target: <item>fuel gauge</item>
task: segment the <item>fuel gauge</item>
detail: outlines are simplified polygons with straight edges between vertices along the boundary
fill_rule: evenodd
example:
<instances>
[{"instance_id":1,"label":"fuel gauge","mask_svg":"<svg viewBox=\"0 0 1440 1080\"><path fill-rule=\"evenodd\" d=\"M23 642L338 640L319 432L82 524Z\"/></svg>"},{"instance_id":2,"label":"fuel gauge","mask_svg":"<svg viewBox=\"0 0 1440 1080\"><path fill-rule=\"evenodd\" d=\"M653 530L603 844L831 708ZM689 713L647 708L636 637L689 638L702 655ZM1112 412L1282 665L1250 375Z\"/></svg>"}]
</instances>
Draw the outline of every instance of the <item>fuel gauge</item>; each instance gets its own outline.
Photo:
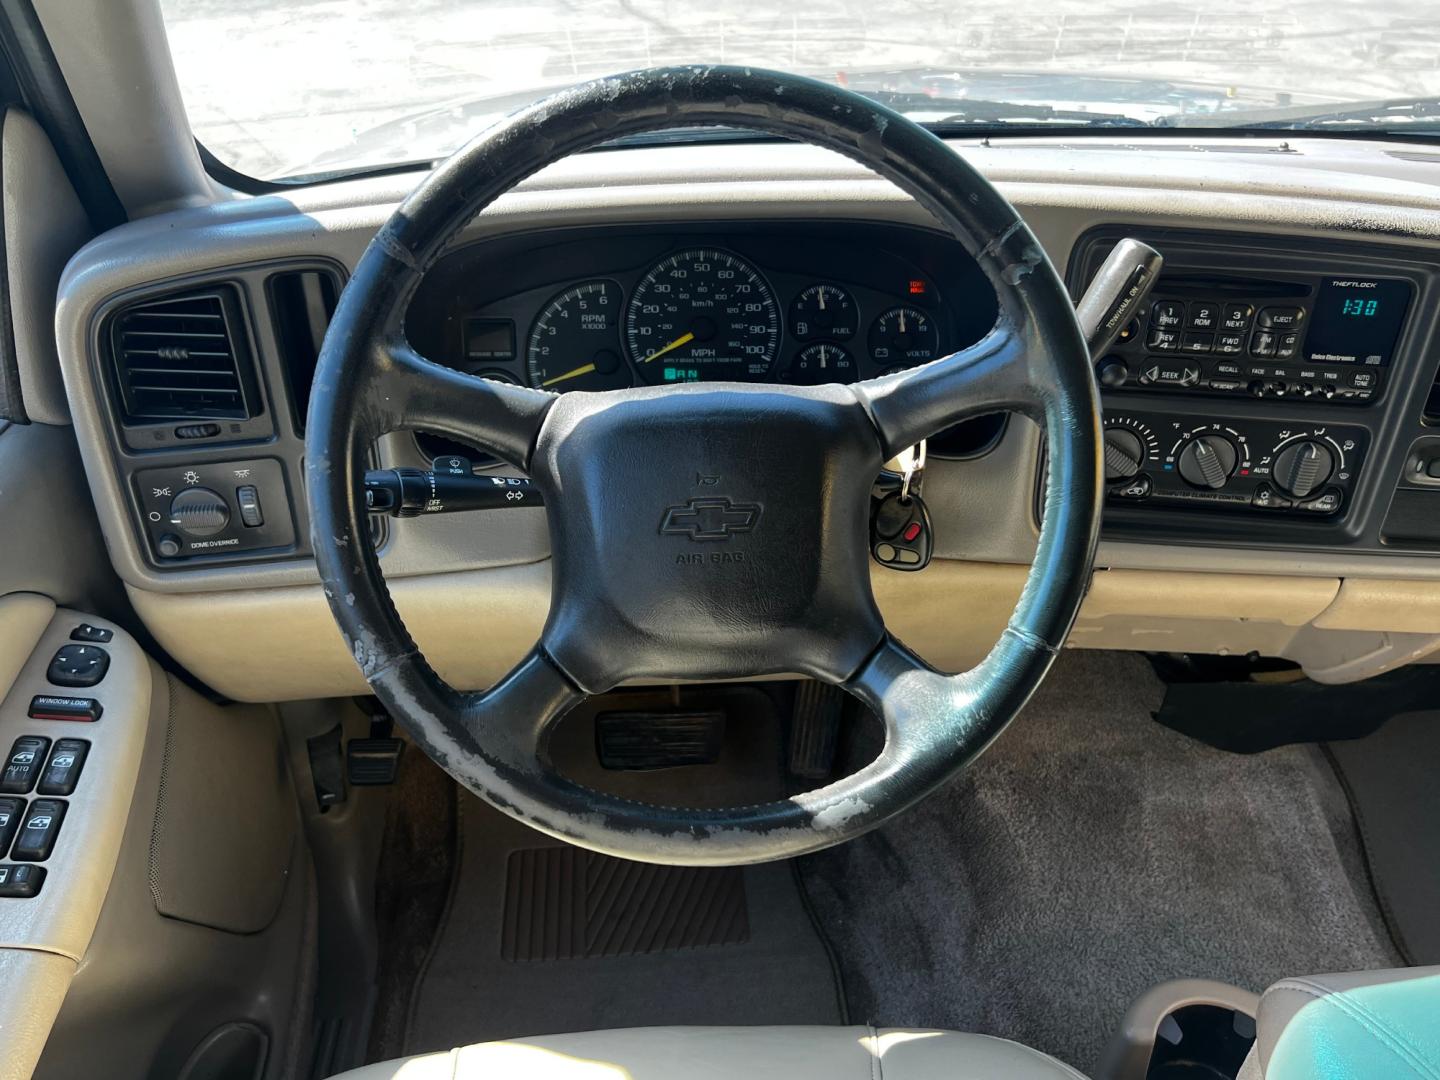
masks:
<instances>
[{"instance_id":1,"label":"fuel gauge","mask_svg":"<svg viewBox=\"0 0 1440 1080\"><path fill-rule=\"evenodd\" d=\"M792 335L801 340L820 338L846 340L856 335L858 324L858 309L849 292L839 286L818 283L802 291L791 305L790 322Z\"/></svg>"}]
</instances>

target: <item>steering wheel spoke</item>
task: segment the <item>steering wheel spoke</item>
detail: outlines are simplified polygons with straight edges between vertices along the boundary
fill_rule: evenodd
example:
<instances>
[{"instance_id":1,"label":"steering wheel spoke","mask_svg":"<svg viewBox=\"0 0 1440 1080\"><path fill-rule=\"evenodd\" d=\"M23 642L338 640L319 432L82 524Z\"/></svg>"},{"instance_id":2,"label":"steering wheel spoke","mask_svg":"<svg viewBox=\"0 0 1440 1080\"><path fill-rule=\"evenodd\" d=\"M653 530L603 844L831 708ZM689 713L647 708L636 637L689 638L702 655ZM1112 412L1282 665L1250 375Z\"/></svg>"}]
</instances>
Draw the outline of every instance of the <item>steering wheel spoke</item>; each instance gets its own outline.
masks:
<instances>
[{"instance_id":1,"label":"steering wheel spoke","mask_svg":"<svg viewBox=\"0 0 1440 1080\"><path fill-rule=\"evenodd\" d=\"M557 395L464 373L427 360L403 340L390 343L382 352L371 388L372 399L386 416L386 426L395 430L422 430L482 445L516 466L526 468L541 425Z\"/></svg>"},{"instance_id":2,"label":"steering wheel spoke","mask_svg":"<svg viewBox=\"0 0 1440 1080\"><path fill-rule=\"evenodd\" d=\"M453 712L474 747L483 747L485 756L506 767L523 771L534 771L551 726L588 697L555 665L541 645L537 645L500 680L484 692L457 692L445 687L438 687L417 668L409 672L397 671L397 682L405 682L416 695L416 700L432 707L437 718Z\"/></svg>"},{"instance_id":3,"label":"steering wheel spoke","mask_svg":"<svg viewBox=\"0 0 1440 1080\"><path fill-rule=\"evenodd\" d=\"M1029 362L1029 352L1020 334L1003 318L985 338L975 344L930 363L855 385L855 392L864 401L881 436L882 450L887 459L962 419L1009 409L1036 418L1043 406Z\"/></svg>"}]
</instances>

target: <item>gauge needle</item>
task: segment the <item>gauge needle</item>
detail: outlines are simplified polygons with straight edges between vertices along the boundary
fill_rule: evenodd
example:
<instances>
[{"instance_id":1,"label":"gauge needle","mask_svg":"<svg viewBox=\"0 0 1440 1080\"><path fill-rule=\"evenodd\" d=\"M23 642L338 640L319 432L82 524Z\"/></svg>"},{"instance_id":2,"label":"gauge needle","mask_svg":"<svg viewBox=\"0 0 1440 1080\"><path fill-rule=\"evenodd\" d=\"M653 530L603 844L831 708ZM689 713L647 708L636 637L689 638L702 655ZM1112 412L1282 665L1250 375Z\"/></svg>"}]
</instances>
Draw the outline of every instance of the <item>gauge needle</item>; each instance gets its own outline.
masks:
<instances>
[{"instance_id":1,"label":"gauge needle","mask_svg":"<svg viewBox=\"0 0 1440 1080\"><path fill-rule=\"evenodd\" d=\"M681 337L661 348L657 351L643 358L641 362L646 363L666 354L679 347L692 341L695 336L693 332L688 332Z\"/></svg>"},{"instance_id":2,"label":"gauge needle","mask_svg":"<svg viewBox=\"0 0 1440 1080\"><path fill-rule=\"evenodd\" d=\"M546 380L541 383L541 387L547 387L586 374L596 371L596 364L592 362Z\"/></svg>"}]
</instances>

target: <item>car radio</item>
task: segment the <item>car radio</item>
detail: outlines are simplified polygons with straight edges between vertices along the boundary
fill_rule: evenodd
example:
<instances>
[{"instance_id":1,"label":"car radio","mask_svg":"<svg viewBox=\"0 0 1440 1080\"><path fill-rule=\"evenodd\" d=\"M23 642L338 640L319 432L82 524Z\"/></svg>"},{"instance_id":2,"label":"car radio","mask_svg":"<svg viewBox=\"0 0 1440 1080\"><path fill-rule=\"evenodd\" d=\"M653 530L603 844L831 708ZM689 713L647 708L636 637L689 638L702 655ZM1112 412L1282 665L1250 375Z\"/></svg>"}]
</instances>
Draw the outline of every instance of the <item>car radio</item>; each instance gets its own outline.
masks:
<instances>
[{"instance_id":1,"label":"car radio","mask_svg":"<svg viewBox=\"0 0 1440 1080\"><path fill-rule=\"evenodd\" d=\"M1114 347L1096 365L1100 385L1111 390L1145 390L1361 404L1378 399L1412 299L1413 286L1406 280L1330 275L1282 282L1215 277L1162 276L1145 308L1125 327Z\"/></svg>"}]
</instances>

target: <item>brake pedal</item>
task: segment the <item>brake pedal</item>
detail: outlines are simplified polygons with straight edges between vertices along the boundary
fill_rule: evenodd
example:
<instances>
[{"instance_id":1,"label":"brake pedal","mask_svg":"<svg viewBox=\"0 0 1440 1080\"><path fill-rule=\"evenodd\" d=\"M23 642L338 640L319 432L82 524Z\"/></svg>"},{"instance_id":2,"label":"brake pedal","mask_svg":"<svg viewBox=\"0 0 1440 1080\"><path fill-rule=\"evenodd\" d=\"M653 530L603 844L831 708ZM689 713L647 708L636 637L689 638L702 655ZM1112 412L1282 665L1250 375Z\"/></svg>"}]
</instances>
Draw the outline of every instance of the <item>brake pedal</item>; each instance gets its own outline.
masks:
<instances>
[{"instance_id":1,"label":"brake pedal","mask_svg":"<svg viewBox=\"0 0 1440 1080\"><path fill-rule=\"evenodd\" d=\"M799 684L794 699L789 751L788 771L796 778L811 780L825 779L833 770L840 726L847 695L839 687L807 679Z\"/></svg>"}]
</instances>

